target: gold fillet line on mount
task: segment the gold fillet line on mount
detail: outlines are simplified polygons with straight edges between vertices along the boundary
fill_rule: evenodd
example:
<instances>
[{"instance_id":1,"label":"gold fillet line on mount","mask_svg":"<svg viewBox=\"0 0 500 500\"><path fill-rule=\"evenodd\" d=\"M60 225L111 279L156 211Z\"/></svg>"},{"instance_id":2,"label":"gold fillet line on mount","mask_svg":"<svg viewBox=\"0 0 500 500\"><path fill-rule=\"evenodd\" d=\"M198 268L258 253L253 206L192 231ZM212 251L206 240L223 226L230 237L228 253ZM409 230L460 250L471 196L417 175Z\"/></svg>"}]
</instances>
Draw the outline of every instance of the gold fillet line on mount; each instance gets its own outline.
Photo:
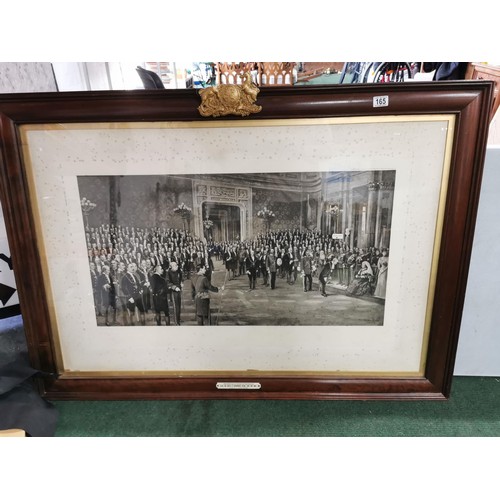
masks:
<instances>
[{"instance_id":1,"label":"gold fillet line on mount","mask_svg":"<svg viewBox=\"0 0 500 500\"><path fill-rule=\"evenodd\" d=\"M257 113L261 111L263 107L254 104L260 90L252 81L251 74L248 72L243 75L243 84L222 84L217 86L201 89L199 92L202 102L198 109L201 115L205 117L217 117L231 114L241 116L247 116L252 113Z\"/></svg>"}]
</instances>

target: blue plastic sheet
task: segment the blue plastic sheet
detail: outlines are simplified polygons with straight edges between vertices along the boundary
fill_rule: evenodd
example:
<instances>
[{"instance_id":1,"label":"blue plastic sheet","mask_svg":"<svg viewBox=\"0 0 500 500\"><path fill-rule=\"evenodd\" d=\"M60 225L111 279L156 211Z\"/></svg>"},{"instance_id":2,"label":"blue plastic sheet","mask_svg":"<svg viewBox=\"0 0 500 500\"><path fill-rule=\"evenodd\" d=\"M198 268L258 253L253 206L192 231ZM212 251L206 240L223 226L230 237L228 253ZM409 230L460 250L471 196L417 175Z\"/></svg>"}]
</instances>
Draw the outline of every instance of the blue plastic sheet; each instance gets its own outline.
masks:
<instances>
[{"instance_id":1,"label":"blue plastic sheet","mask_svg":"<svg viewBox=\"0 0 500 500\"><path fill-rule=\"evenodd\" d=\"M33 379L39 372L30 366L21 315L13 318L7 318L0 321L0 429L19 428L25 430L28 436L37 437L47 437L54 436L58 419L58 412L52 404L41 397L37 391Z\"/></svg>"}]
</instances>

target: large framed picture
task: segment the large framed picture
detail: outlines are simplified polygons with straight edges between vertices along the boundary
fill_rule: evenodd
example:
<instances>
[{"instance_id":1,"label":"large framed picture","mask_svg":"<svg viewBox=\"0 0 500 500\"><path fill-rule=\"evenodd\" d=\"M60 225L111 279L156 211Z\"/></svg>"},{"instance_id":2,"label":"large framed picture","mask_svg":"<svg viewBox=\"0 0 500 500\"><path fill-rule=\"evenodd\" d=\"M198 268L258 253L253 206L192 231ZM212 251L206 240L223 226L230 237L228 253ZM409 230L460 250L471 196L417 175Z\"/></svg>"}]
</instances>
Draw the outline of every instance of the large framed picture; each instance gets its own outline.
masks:
<instances>
[{"instance_id":1,"label":"large framed picture","mask_svg":"<svg viewBox=\"0 0 500 500\"><path fill-rule=\"evenodd\" d=\"M482 173L492 89L489 82L426 83L260 89L251 116L201 116L200 95L195 90L30 94L0 96L1 156L1 194L31 361L43 374L38 380L40 392L51 399L179 399L183 398L316 399L444 399L449 397Z\"/></svg>"}]
</instances>

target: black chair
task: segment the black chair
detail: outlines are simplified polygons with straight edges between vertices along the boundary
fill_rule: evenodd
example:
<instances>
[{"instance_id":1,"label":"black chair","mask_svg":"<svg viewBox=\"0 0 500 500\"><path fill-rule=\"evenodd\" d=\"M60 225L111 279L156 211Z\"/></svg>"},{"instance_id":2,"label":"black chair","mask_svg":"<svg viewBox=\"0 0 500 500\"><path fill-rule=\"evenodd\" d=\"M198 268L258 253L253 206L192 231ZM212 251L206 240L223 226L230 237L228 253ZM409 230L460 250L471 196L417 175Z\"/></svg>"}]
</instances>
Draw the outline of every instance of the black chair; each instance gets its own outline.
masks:
<instances>
[{"instance_id":1,"label":"black chair","mask_svg":"<svg viewBox=\"0 0 500 500\"><path fill-rule=\"evenodd\" d=\"M165 87L161 79L158 74L152 71L143 68L138 65L136 69L140 77L145 89L164 89Z\"/></svg>"}]
</instances>

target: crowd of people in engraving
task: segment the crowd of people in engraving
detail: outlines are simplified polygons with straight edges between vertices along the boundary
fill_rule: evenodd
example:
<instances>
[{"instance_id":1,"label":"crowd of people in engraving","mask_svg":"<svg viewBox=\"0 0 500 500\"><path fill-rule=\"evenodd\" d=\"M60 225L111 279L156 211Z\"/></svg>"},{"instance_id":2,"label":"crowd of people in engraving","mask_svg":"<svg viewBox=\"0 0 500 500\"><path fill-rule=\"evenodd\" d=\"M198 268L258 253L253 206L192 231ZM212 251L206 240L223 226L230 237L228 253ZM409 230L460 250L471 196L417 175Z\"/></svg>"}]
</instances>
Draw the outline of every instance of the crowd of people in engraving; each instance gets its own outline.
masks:
<instances>
[{"instance_id":1,"label":"crowd of people in engraving","mask_svg":"<svg viewBox=\"0 0 500 500\"><path fill-rule=\"evenodd\" d=\"M350 248L347 242L314 230L269 231L250 240L218 242L197 238L185 230L158 228L142 228L103 225L86 229L89 264L96 314L104 325L181 325L182 300L194 301L197 325L210 325L210 292L223 291L211 282L216 261L226 272L224 282L239 279L248 280L248 292L260 287L301 286L304 293L316 291L326 298L328 283L349 296L373 296L385 300L388 266L388 248ZM189 294L182 293L188 286Z\"/></svg>"}]
</instances>

